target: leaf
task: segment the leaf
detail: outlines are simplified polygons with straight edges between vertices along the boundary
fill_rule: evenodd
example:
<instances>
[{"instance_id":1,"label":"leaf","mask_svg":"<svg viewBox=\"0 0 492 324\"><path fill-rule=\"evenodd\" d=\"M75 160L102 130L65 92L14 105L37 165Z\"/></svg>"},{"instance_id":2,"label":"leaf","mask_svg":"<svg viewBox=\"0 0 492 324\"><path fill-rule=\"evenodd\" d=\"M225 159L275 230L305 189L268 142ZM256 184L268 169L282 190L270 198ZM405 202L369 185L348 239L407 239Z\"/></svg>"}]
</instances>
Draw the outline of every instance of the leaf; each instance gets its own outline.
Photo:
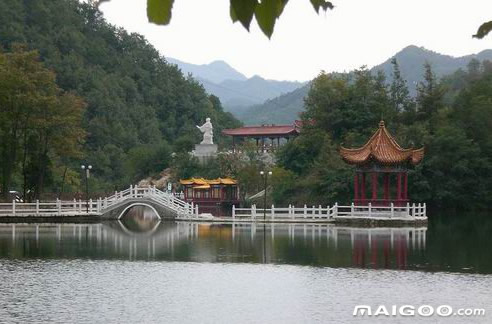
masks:
<instances>
[{"instance_id":1,"label":"leaf","mask_svg":"<svg viewBox=\"0 0 492 324\"><path fill-rule=\"evenodd\" d=\"M260 28L269 39L273 33L275 22L278 16L278 13L281 12L282 2L281 0L262 0L262 2L256 7L255 14L256 19Z\"/></svg>"},{"instance_id":2,"label":"leaf","mask_svg":"<svg viewBox=\"0 0 492 324\"><path fill-rule=\"evenodd\" d=\"M492 30L492 21L488 21L490 22L483 23L479 28L476 34L472 36L475 38L481 39L488 35Z\"/></svg>"},{"instance_id":3,"label":"leaf","mask_svg":"<svg viewBox=\"0 0 492 324\"><path fill-rule=\"evenodd\" d=\"M329 9L333 9L334 8L333 4L329 1L323 0L310 0L316 12L316 13L320 14L319 13L320 6L326 12L329 7Z\"/></svg>"},{"instance_id":4,"label":"leaf","mask_svg":"<svg viewBox=\"0 0 492 324\"><path fill-rule=\"evenodd\" d=\"M170 22L172 14L172 8L174 0L147 0L147 15L150 23L154 23L160 25L166 25Z\"/></svg>"},{"instance_id":5,"label":"leaf","mask_svg":"<svg viewBox=\"0 0 492 324\"><path fill-rule=\"evenodd\" d=\"M232 5L231 3L230 8L230 15L231 19L233 22L234 23L238 21L238 18Z\"/></svg>"},{"instance_id":6,"label":"leaf","mask_svg":"<svg viewBox=\"0 0 492 324\"><path fill-rule=\"evenodd\" d=\"M288 1L289 0L281 0L280 3L280 5L277 11L278 11L277 14L277 20L283 12L284 9Z\"/></svg>"},{"instance_id":7,"label":"leaf","mask_svg":"<svg viewBox=\"0 0 492 324\"><path fill-rule=\"evenodd\" d=\"M250 24L258 4L257 0L230 0L230 13L231 19L235 22L239 20L244 27L249 31Z\"/></svg>"}]
</instances>

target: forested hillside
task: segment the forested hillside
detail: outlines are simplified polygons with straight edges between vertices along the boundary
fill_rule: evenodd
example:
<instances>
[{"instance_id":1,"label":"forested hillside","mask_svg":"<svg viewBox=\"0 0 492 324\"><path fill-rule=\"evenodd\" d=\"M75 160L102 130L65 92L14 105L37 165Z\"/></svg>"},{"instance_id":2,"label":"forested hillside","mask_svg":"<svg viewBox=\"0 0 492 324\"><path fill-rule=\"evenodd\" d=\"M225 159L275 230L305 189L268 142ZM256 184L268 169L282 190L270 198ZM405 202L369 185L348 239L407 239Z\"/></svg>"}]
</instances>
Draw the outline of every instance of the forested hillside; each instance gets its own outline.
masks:
<instances>
[{"instance_id":1,"label":"forested hillside","mask_svg":"<svg viewBox=\"0 0 492 324\"><path fill-rule=\"evenodd\" d=\"M324 204L338 202L349 203L352 197L353 168L342 161L338 153L340 145L350 148L359 147L364 144L377 128L380 119L384 119L388 128L403 147L425 147L425 155L422 163L409 173L409 189L411 200L424 201L433 207L446 208L491 208L492 198L492 62L472 60L466 70L461 70L440 82L429 64L424 65L423 81L417 83L417 94L415 98L411 97L405 81L401 76L398 65L393 63L392 82L387 86L383 72L374 74L366 69L358 70L346 77L321 74L313 81L306 99L306 111L302 118L315 122L307 122L300 136L286 145L278 154L279 166L274 172L273 185L273 197L276 204Z\"/></svg>"},{"instance_id":2,"label":"forested hillside","mask_svg":"<svg viewBox=\"0 0 492 324\"><path fill-rule=\"evenodd\" d=\"M296 119L300 119L300 114L304 109L304 99L308 92L310 85L308 84L291 92L282 95L273 99L268 100L262 104L249 107L249 108L235 113L238 119L247 125L276 124L292 124Z\"/></svg>"},{"instance_id":3,"label":"forested hillside","mask_svg":"<svg viewBox=\"0 0 492 324\"><path fill-rule=\"evenodd\" d=\"M460 69L465 70L470 61L474 59L481 62L485 60L492 60L492 50L486 50L476 54L468 55L461 57L454 57L437 53L424 48L411 45L396 53L394 57L390 58L383 63L372 68L371 71L375 73L380 70L384 72L386 79L389 84L392 80L392 75L393 71L392 60L396 58L402 78L406 81L410 96L415 97L417 93L416 85L423 80L424 70L424 65L426 62L431 64L434 74L439 78L449 75ZM307 88L303 89L298 89L275 98L258 105L253 105L243 110L236 114L240 120L247 124L259 124L266 120L270 123L281 124L297 119L300 112L304 111L304 98L307 93Z\"/></svg>"},{"instance_id":4,"label":"forested hillside","mask_svg":"<svg viewBox=\"0 0 492 324\"><path fill-rule=\"evenodd\" d=\"M0 43L5 53L11 52L15 44L25 44L28 50L37 50L44 66L54 72L57 86L64 92L80 96L86 104L82 120L82 126L87 135L79 157L48 156L49 160L36 167L46 169L45 188L56 192L63 186L68 190L78 190L80 163L92 164L95 178L91 180L94 190L112 189L116 186L125 186L141 177L160 170L167 166L173 151L188 150L201 136L194 125L203 123L205 117L211 117L216 129L215 134L220 134L223 127L235 127L239 123L228 113L224 113L218 99L207 95L199 83L184 76L174 65L170 65L141 35L128 33L106 23L100 12L91 5L74 0L0 0ZM9 189L17 189L22 187L23 182L19 167L21 158L17 157L13 180Z\"/></svg>"},{"instance_id":5,"label":"forested hillside","mask_svg":"<svg viewBox=\"0 0 492 324\"><path fill-rule=\"evenodd\" d=\"M485 50L477 54L473 54L460 57L454 57L442 54L420 47L412 45L406 47L387 60L383 63L372 68L372 71L382 70L390 83L392 79L392 66L391 61L393 58L397 60L401 71L402 76L407 82L411 97L417 94L416 84L423 80L423 67L426 62L432 65L433 71L437 77L442 77L453 73L459 69L465 69L471 60L475 59L479 61L492 60L492 50Z\"/></svg>"}]
</instances>

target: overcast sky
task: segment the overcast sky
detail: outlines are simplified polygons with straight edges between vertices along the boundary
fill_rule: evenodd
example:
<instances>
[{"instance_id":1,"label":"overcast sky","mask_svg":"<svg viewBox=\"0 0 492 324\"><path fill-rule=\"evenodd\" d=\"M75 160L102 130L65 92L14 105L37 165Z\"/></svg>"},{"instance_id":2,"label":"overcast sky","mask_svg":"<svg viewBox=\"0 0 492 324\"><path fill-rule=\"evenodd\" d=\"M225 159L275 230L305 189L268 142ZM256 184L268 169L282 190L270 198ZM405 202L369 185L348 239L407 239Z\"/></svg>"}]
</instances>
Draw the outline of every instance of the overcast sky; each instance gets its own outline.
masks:
<instances>
[{"instance_id":1,"label":"overcast sky","mask_svg":"<svg viewBox=\"0 0 492 324\"><path fill-rule=\"evenodd\" d=\"M364 65L373 66L379 64L406 46L412 44L453 56L461 56L492 48L492 35L480 40L470 38L481 23L492 19L492 0L333 0L336 9L317 15L308 0L290 0L277 23L271 40L262 34L254 21L249 34L239 23L233 24L229 16L229 0L175 0L172 22L167 26L156 26L147 22L146 11L146 0L113 0L100 5L105 17L110 23L123 27L129 31L142 34L164 55L195 64L202 64L217 60L224 60L237 70L250 77L256 74L269 79L309 81L321 71L347 71Z\"/></svg>"}]
</instances>

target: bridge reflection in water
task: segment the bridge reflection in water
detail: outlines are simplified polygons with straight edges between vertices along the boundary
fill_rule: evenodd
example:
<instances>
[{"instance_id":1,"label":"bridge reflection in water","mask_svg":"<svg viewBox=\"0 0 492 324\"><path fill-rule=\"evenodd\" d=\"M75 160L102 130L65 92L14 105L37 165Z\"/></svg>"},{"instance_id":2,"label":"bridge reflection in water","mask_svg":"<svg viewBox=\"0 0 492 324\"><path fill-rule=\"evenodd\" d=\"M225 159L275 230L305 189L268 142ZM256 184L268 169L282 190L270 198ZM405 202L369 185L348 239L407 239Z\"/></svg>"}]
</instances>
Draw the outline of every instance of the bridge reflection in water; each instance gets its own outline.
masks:
<instances>
[{"instance_id":1,"label":"bridge reflection in water","mask_svg":"<svg viewBox=\"0 0 492 324\"><path fill-rule=\"evenodd\" d=\"M89 258L98 259L187 261L206 262L234 262L296 264L320 266L405 269L420 269L428 263L425 257L426 237L427 227L376 228L344 227L327 224L214 224L187 222L171 222L161 221L146 210L135 209L120 220L93 224L0 224L0 258Z\"/></svg>"}]
</instances>

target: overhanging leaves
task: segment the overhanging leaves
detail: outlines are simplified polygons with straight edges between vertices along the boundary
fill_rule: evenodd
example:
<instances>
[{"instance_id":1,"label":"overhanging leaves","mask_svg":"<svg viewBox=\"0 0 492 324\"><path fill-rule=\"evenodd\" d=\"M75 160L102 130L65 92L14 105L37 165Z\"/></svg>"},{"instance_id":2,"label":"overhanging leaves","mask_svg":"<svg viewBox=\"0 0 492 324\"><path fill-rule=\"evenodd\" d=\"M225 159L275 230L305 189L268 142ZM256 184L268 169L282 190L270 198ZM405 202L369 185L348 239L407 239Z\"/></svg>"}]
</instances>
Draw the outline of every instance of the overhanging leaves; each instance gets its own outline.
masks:
<instances>
[{"instance_id":1,"label":"overhanging leaves","mask_svg":"<svg viewBox=\"0 0 492 324\"><path fill-rule=\"evenodd\" d=\"M325 11L327 11L327 9L332 9L334 8L333 4L329 1L321 0L310 0L316 12L319 13L319 9L321 8Z\"/></svg>"},{"instance_id":2,"label":"overhanging leaves","mask_svg":"<svg viewBox=\"0 0 492 324\"><path fill-rule=\"evenodd\" d=\"M166 25L170 22L172 14L172 8L174 0L147 0L147 14L149 22L161 25Z\"/></svg>"},{"instance_id":3,"label":"overhanging leaves","mask_svg":"<svg viewBox=\"0 0 492 324\"><path fill-rule=\"evenodd\" d=\"M283 10L284 2L280 0L262 0L262 2L256 6L255 15L258 24L260 28L269 39L273 33L275 22L277 18L282 11Z\"/></svg>"},{"instance_id":4,"label":"overhanging leaves","mask_svg":"<svg viewBox=\"0 0 492 324\"><path fill-rule=\"evenodd\" d=\"M286 4L287 4L288 0L281 0L280 2L280 6L279 6L277 14L277 19L282 14Z\"/></svg>"},{"instance_id":5,"label":"overhanging leaves","mask_svg":"<svg viewBox=\"0 0 492 324\"><path fill-rule=\"evenodd\" d=\"M230 0L230 17L233 22L239 21L249 32L250 24L254 15L261 29L266 36L270 38L273 33L275 22L282 13L285 6L289 0ZM147 0L147 15L150 22L161 25L166 25L170 23L172 8L174 0ZM331 1L321 0L309 0L318 15L321 8L325 12L329 9L334 9L334 5ZM492 20L481 25L477 32L473 37L480 39L488 35L492 28ZM97 6L101 3L111 0L95 0Z\"/></svg>"},{"instance_id":6,"label":"overhanging leaves","mask_svg":"<svg viewBox=\"0 0 492 324\"><path fill-rule=\"evenodd\" d=\"M492 31L492 20L481 25L475 35L472 36L475 38L482 39Z\"/></svg>"},{"instance_id":7,"label":"overhanging leaves","mask_svg":"<svg viewBox=\"0 0 492 324\"><path fill-rule=\"evenodd\" d=\"M244 27L249 31L250 24L256 9L257 4L257 0L230 0L230 11L231 19L235 22L239 20Z\"/></svg>"}]
</instances>

